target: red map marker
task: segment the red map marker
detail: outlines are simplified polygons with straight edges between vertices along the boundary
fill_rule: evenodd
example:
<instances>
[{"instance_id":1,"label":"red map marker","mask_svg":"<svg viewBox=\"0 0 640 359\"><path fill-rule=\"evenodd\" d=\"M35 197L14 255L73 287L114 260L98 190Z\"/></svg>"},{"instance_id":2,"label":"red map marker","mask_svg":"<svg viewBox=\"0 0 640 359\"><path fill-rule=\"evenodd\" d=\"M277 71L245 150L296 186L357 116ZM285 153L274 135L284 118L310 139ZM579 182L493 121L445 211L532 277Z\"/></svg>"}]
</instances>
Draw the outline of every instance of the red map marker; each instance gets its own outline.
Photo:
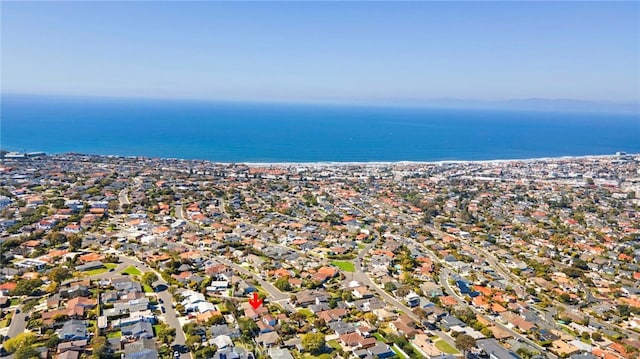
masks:
<instances>
[{"instance_id":1,"label":"red map marker","mask_svg":"<svg viewBox=\"0 0 640 359\"><path fill-rule=\"evenodd\" d=\"M261 305L263 302L263 300L258 298L258 293L254 292L253 294L253 298L249 299L249 304L255 309L256 309L261 306Z\"/></svg>"}]
</instances>

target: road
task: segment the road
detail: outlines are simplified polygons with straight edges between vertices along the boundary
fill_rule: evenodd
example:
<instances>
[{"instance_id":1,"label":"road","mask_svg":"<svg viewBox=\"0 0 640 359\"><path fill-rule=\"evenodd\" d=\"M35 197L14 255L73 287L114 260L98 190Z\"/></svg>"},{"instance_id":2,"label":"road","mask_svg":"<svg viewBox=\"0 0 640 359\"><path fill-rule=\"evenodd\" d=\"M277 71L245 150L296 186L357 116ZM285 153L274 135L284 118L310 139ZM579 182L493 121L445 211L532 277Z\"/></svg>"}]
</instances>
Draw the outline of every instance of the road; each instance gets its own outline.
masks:
<instances>
[{"instance_id":1,"label":"road","mask_svg":"<svg viewBox=\"0 0 640 359\"><path fill-rule=\"evenodd\" d=\"M289 303L290 295L282 292L275 287L269 282L264 280L254 272L250 271L245 268L222 257L216 257L216 260L223 264L233 268L239 272L248 275L252 277L257 281L259 285L267 291L270 301L280 304L284 309L292 313L296 313L296 308Z\"/></svg>"},{"instance_id":2,"label":"road","mask_svg":"<svg viewBox=\"0 0 640 359\"><path fill-rule=\"evenodd\" d=\"M128 195L128 190L126 187L119 192L118 200L119 199L120 206L130 205L130 201Z\"/></svg>"},{"instance_id":3,"label":"road","mask_svg":"<svg viewBox=\"0 0 640 359\"><path fill-rule=\"evenodd\" d=\"M526 293L524 284L522 280L508 270L504 269L499 260L491 253L474 245L474 249L480 253L493 269L512 285L517 294L522 295ZM598 324L603 327L619 332L631 338L635 337L637 333L623 327L591 317L591 321ZM540 295L545 297L557 308L565 308L576 309L576 307L557 301L555 297L550 296L543 291ZM588 288L578 281L581 292L586 293L586 301L597 301ZM552 314L545 314L542 318L551 328L558 328ZM454 236L443 232L430 225L426 225L429 230L440 235ZM464 242L463 239L456 237L459 241ZM555 313L555 308L551 310Z\"/></svg>"},{"instance_id":4,"label":"road","mask_svg":"<svg viewBox=\"0 0 640 359\"><path fill-rule=\"evenodd\" d=\"M15 309L20 311L20 313L14 312L11 323L8 330L7 335L9 338L13 338L19 334L25 332L26 328L26 320L27 314L22 309L21 305Z\"/></svg>"},{"instance_id":5,"label":"road","mask_svg":"<svg viewBox=\"0 0 640 359\"><path fill-rule=\"evenodd\" d=\"M176 336L173 344L181 345L185 345L186 341L185 335L175 310L171 304L174 300L172 295L166 290L161 292L157 293L158 298L162 299L166 312L163 314L166 322L170 327L176 329ZM139 269L142 273L153 272L158 276L158 281L168 286L159 273L142 262L134 258L126 256L119 252L111 250L107 250L106 252L114 252L118 255L121 262L113 272L106 272L90 277L94 279L105 278L109 278L120 275L120 272L130 266L133 266ZM191 353L184 353L179 357L182 359L192 359Z\"/></svg>"},{"instance_id":6,"label":"road","mask_svg":"<svg viewBox=\"0 0 640 359\"><path fill-rule=\"evenodd\" d=\"M546 353L546 349L540 346L526 337L516 332L497 321L493 320L492 318L488 317L471 305L467 304L465 300L458 295L456 291L453 290L449 284L448 280L452 275L451 271L445 267L440 270L440 283L448 294L456 299L460 305L470 308L475 314L481 317L506 331L514 337L534 348L541 353L544 353L553 359L558 357L551 353Z\"/></svg>"},{"instance_id":7,"label":"road","mask_svg":"<svg viewBox=\"0 0 640 359\"><path fill-rule=\"evenodd\" d=\"M187 218L185 218L183 210L183 206L180 202L180 204L175 204L175 215L177 219L181 220L188 221Z\"/></svg>"}]
</instances>

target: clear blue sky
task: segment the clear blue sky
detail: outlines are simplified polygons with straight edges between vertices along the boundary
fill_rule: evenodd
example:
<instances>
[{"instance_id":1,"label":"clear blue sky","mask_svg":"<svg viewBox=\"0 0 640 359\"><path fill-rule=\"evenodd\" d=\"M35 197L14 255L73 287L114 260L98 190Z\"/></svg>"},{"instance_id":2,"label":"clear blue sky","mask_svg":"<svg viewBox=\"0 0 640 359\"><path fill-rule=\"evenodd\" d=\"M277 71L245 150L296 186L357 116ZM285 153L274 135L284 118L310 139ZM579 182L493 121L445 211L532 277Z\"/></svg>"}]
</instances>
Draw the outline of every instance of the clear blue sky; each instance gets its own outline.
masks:
<instances>
[{"instance_id":1,"label":"clear blue sky","mask_svg":"<svg viewBox=\"0 0 640 359\"><path fill-rule=\"evenodd\" d=\"M1 6L2 93L195 98L247 100L277 100L384 101L453 98L489 100L532 98L562 98L624 102L637 102L640 97L640 3L636 2L485 2L481 3L433 2L159 2L3 2Z\"/></svg>"}]
</instances>

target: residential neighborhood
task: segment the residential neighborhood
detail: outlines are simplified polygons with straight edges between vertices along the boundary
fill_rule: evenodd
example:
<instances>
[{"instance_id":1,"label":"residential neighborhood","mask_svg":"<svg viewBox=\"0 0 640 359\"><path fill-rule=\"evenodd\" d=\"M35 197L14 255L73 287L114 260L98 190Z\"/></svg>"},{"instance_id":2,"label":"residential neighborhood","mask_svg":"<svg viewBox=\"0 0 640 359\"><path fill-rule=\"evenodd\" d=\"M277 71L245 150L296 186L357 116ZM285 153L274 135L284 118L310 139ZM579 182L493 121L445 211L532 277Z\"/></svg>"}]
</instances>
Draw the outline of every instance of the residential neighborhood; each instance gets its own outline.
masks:
<instances>
[{"instance_id":1,"label":"residential neighborhood","mask_svg":"<svg viewBox=\"0 0 640 359\"><path fill-rule=\"evenodd\" d=\"M576 158L479 162L307 164L228 164L186 160L73 154L49 155L4 156L0 165L0 355L17 358L190 358L242 359L337 358L581 358L640 358L640 156L622 154Z\"/></svg>"}]
</instances>

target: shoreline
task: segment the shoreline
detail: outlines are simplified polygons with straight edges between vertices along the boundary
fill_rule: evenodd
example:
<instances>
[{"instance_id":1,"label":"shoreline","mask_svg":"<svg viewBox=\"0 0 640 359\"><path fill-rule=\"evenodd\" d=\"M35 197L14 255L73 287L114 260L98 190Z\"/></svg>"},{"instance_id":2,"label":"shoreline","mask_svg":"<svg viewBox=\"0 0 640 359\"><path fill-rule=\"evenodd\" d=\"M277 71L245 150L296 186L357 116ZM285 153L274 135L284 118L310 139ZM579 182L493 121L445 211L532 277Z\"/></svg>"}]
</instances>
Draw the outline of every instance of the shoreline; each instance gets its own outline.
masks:
<instances>
[{"instance_id":1,"label":"shoreline","mask_svg":"<svg viewBox=\"0 0 640 359\"><path fill-rule=\"evenodd\" d=\"M640 153L621 153L590 155L562 156L553 156L526 158L498 159L476 160L447 160L425 161L409 161L405 160L391 161L323 161L301 162L288 161L278 162L262 162L240 161L231 162L215 161L203 159L190 159L170 157L156 157L129 155L95 154L70 152L49 154L42 152L37 152L49 156L85 156L109 158L153 160L170 161L199 162L205 162L216 165L243 165L260 168L267 167L325 167L348 166L364 166L375 167L395 165L403 165L407 166L416 165L437 165L460 164L500 164L516 162L521 162L525 163L532 162L551 161L574 160L603 159L609 159L640 156ZM9 153L21 153L19 152L6 152ZM2 158L3 161L7 158Z\"/></svg>"}]
</instances>

